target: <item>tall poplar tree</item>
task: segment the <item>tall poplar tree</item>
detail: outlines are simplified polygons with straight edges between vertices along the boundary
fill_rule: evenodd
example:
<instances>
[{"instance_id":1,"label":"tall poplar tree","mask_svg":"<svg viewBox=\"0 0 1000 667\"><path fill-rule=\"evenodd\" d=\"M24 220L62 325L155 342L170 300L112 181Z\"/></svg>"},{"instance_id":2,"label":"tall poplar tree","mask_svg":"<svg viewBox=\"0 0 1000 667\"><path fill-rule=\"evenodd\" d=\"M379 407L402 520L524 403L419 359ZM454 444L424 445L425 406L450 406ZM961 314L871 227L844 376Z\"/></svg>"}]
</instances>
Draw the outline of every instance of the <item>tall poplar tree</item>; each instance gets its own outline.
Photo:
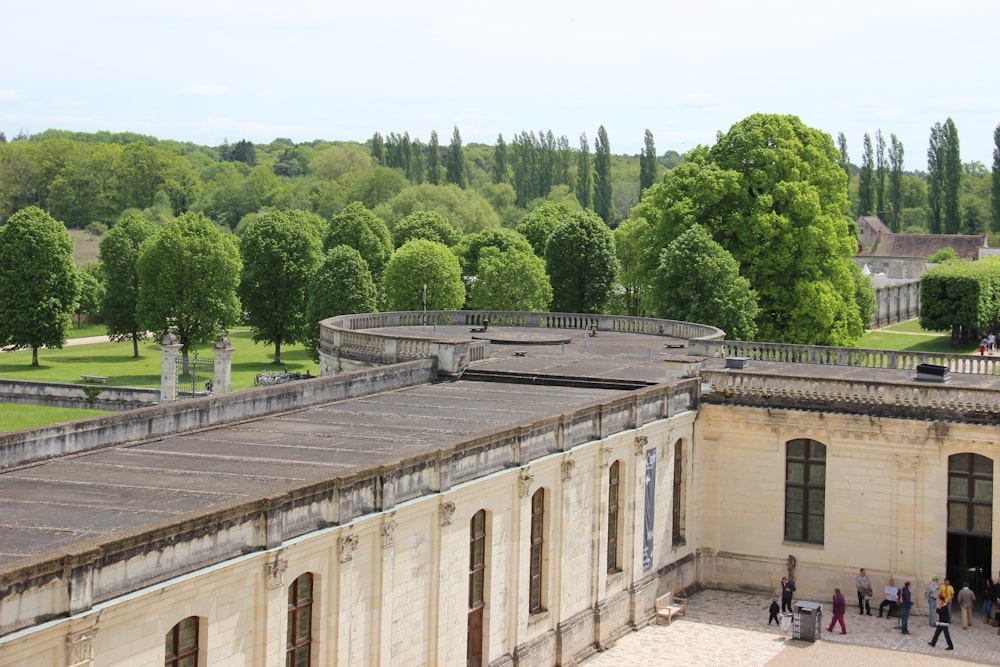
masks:
<instances>
[{"instance_id":1,"label":"tall poplar tree","mask_svg":"<svg viewBox=\"0 0 1000 667\"><path fill-rule=\"evenodd\" d=\"M459 129L455 125L452 138L447 154L446 175L447 182L457 185L462 188L465 188L467 184L465 170L465 166L464 151L462 147L462 141Z\"/></svg>"},{"instance_id":2,"label":"tall poplar tree","mask_svg":"<svg viewBox=\"0 0 1000 667\"><path fill-rule=\"evenodd\" d=\"M438 134L432 130L428 146L427 169L427 182L432 185L441 185L441 165Z\"/></svg>"},{"instance_id":3,"label":"tall poplar tree","mask_svg":"<svg viewBox=\"0 0 1000 667\"><path fill-rule=\"evenodd\" d=\"M591 169L589 146L587 139L586 134L582 133L580 137L580 151L577 157L577 172L575 193L578 201L583 209L591 208L592 204L593 177Z\"/></svg>"},{"instance_id":4,"label":"tall poplar tree","mask_svg":"<svg viewBox=\"0 0 1000 667\"><path fill-rule=\"evenodd\" d=\"M649 129L645 129L645 143L644 148L640 156L640 188L639 199L642 201L643 191L652 186L655 181L656 171L656 153L653 135Z\"/></svg>"},{"instance_id":5,"label":"tall poplar tree","mask_svg":"<svg viewBox=\"0 0 1000 667\"><path fill-rule=\"evenodd\" d=\"M961 162L958 133L953 120L949 117L944 125L945 151L944 156L943 219L943 228L946 234L958 234L961 228L960 198L962 174L963 170Z\"/></svg>"},{"instance_id":6,"label":"tall poplar tree","mask_svg":"<svg viewBox=\"0 0 1000 667\"><path fill-rule=\"evenodd\" d=\"M991 231L1000 231L1000 124L998 124L994 132L994 144L991 189Z\"/></svg>"},{"instance_id":7,"label":"tall poplar tree","mask_svg":"<svg viewBox=\"0 0 1000 667\"><path fill-rule=\"evenodd\" d=\"M498 136L494 151L494 158L492 168L492 178L494 184L505 183L509 182L507 159L507 147L501 132Z\"/></svg>"},{"instance_id":8,"label":"tall poplar tree","mask_svg":"<svg viewBox=\"0 0 1000 667\"><path fill-rule=\"evenodd\" d=\"M862 163L859 174L859 215L866 216L872 214L874 203L874 195L873 191L874 185L873 149L870 134L865 132L863 146L863 154Z\"/></svg>"},{"instance_id":9,"label":"tall poplar tree","mask_svg":"<svg viewBox=\"0 0 1000 667\"><path fill-rule=\"evenodd\" d=\"M849 185L851 173L851 168L846 137L845 133L841 131L838 135L837 140L837 147L840 157L838 163L844 171L847 177L848 186Z\"/></svg>"},{"instance_id":10,"label":"tall poplar tree","mask_svg":"<svg viewBox=\"0 0 1000 667\"><path fill-rule=\"evenodd\" d=\"M606 131L603 125L599 127L595 147L595 158L594 165L595 169L594 186L594 211L608 224L612 223L613 209L613 199L611 173L611 162L610 147Z\"/></svg>"},{"instance_id":11,"label":"tall poplar tree","mask_svg":"<svg viewBox=\"0 0 1000 667\"><path fill-rule=\"evenodd\" d=\"M887 173L886 156L886 144L884 138L880 129L876 131L876 150L875 154L876 162L876 176L875 180L876 186L875 197L877 214L884 222L886 217L885 206L885 200Z\"/></svg>"},{"instance_id":12,"label":"tall poplar tree","mask_svg":"<svg viewBox=\"0 0 1000 667\"><path fill-rule=\"evenodd\" d=\"M901 229L901 216L903 201L902 169L903 165L904 151L902 142L897 138L895 134L891 134L890 138L889 157L890 170L889 177L888 196L891 213L889 224L891 230L898 233Z\"/></svg>"},{"instance_id":13,"label":"tall poplar tree","mask_svg":"<svg viewBox=\"0 0 1000 667\"><path fill-rule=\"evenodd\" d=\"M928 192L927 197L930 214L928 224L930 233L941 234L943 227L942 220L942 214L943 208L942 203L944 160L943 128L940 123L936 123L931 127L928 151L928 169L927 180Z\"/></svg>"}]
</instances>

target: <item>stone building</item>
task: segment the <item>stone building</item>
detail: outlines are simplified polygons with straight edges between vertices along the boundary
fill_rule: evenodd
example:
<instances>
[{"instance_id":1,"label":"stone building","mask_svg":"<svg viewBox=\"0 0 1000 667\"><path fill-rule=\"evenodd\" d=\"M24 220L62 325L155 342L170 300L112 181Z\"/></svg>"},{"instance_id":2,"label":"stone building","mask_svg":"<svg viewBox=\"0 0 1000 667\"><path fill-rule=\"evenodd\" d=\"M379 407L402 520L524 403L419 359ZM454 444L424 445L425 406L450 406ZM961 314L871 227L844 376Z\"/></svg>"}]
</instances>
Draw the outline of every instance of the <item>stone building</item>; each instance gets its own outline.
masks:
<instances>
[{"instance_id":1,"label":"stone building","mask_svg":"<svg viewBox=\"0 0 1000 667\"><path fill-rule=\"evenodd\" d=\"M321 378L185 401L0 436L0 665L570 665L650 621L657 594L707 587L772 593L785 574L797 580L799 598L826 599L833 586L849 587L858 567L866 567L877 587L890 577L921 582L936 574L974 583L994 568L994 467L1000 399L994 358L912 354L724 341L722 332L696 324L611 316L463 311L345 316L322 323Z\"/></svg>"}]
</instances>

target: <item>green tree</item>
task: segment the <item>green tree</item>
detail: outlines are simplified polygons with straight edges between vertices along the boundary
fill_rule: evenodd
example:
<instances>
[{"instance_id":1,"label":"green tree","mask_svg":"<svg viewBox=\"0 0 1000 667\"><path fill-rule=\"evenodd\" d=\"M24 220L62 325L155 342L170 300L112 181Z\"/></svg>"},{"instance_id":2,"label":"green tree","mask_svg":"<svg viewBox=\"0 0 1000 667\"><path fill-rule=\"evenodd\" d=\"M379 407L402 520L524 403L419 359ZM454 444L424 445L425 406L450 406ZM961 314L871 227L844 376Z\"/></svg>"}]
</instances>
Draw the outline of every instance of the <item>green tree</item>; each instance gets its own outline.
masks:
<instances>
[{"instance_id":1,"label":"green tree","mask_svg":"<svg viewBox=\"0 0 1000 667\"><path fill-rule=\"evenodd\" d=\"M100 264L96 262L92 262L78 268L78 275L80 287L80 292L75 313L77 317L77 325L80 326L83 315L99 315L103 300L104 286L102 279L102 272Z\"/></svg>"},{"instance_id":2,"label":"green tree","mask_svg":"<svg viewBox=\"0 0 1000 667\"><path fill-rule=\"evenodd\" d=\"M610 147L606 131L603 125L599 127L595 147L594 172L594 210L606 224L610 225L613 220L613 197Z\"/></svg>"},{"instance_id":3,"label":"green tree","mask_svg":"<svg viewBox=\"0 0 1000 667\"><path fill-rule=\"evenodd\" d=\"M650 306L656 316L661 318L700 323L718 327L727 332L727 337L738 340L754 340L759 309L757 295L746 278L740 275L738 262L700 225L694 224L688 228L662 251L651 291Z\"/></svg>"},{"instance_id":4,"label":"green tree","mask_svg":"<svg viewBox=\"0 0 1000 667\"><path fill-rule=\"evenodd\" d=\"M509 250L517 250L534 254L531 245L525 237L515 230L504 228L493 228L474 234L464 235L453 252L459 257L465 275L474 276L479 274L479 255L484 248L493 247L498 249L502 252Z\"/></svg>"},{"instance_id":5,"label":"green tree","mask_svg":"<svg viewBox=\"0 0 1000 667\"><path fill-rule=\"evenodd\" d=\"M383 284L389 310L399 311L442 310L456 310L462 308L465 300L465 286L458 257L445 245L421 239L416 239L408 242L394 253L386 268Z\"/></svg>"},{"instance_id":6,"label":"green tree","mask_svg":"<svg viewBox=\"0 0 1000 667\"><path fill-rule=\"evenodd\" d=\"M139 342L147 337L146 330L139 322L137 315L140 283L137 265L143 244L158 233L159 227L137 214L130 214L121 219L104 237L100 243L99 258L101 262L105 288L101 312L110 340L119 342L128 340L132 342L133 358L139 358Z\"/></svg>"},{"instance_id":7,"label":"green tree","mask_svg":"<svg viewBox=\"0 0 1000 667\"><path fill-rule=\"evenodd\" d=\"M398 223L392 235L394 245L398 248L413 239L422 239L439 242L449 247L453 247L460 241L462 234L437 211L416 211Z\"/></svg>"},{"instance_id":8,"label":"green tree","mask_svg":"<svg viewBox=\"0 0 1000 667\"><path fill-rule=\"evenodd\" d=\"M452 139L448 149L446 169L446 182L456 185L461 188L465 188L467 184L466 173L466 167L461 136L456 125L453 131Z\"/></svg>"},{"instance_id":9,"label":"green tree","mask_svg":"<svg viewBox=\"0 0 1000 667\"><path fill-rule=\"evenodd\" d=\"M840 157L839 158L839 164L846 174L848 185L850 181L851 169L851 165L848 150L847 140L844 132L839 132L837 139L837 146Z\"/></svg>"},{"instance_id":10,"label":"green tree","mask_svg":"<svg viewBox=\"0 0 1000 667\"><path fill-rule=\"evenodd\" d=\"M345 200L351 202L361 202L366 208L373 210L378 205L388 201L405 189L410 186L405 174L398 169L383 167L376 167L375 169L361 173L351 180L345 192ZM332 213L324 217L330 218Z\"/></svg>"},{"instance_id":11,"label":"green tree","mask_svg":"<svg viewBox=\"0 0 1000 667\"><path fill-rule=\"evenodd\" d=\"M321 320L338 315L375 312L377 308L377 289L367 264L356 249L342 244L328 250L321 263L308 282L308 292L306 308L306 344L315 354L318 349Z\"/></svg>"},{"instance_id":12,"label":"green tree","mask_svg":"<svg viewBox=\"0 0 1000 667\"><path fill-rule=\"evenodd\" d=\"M650 226L645 219L633 217L623 221L614 231L615 250L619 266L618 287L615 292L620 299L620 312L629 316L644 316L646 311L645 302L647 296L645 268L645 257L649 247Z\"/></svg>"},{"instance_id":13,"label":"green tree","mask_svg":"<svg viewBox=\"0 0 1000 667\"><path fill-rule=\"evenodd\" d=\"M583 209L588 209L592 207L593 201L593 176L590 159L589 144L585 133L582 133L580 139L580 150L577 157L577 171L575 193L578 201Z\"/></svg>"},{"instance_id":14,"label":"green tree","mask_svg":"<svg viewBox=\"0 0 1000 667\"><path fill-rule=\"evenodd\" d=\"M349 174L359 174L372 171L375 167L375 162L368 152L361 146L356 144L343 144L328 147L318 153L309 164L309 171L318 178L324 180L337 180Z\"/></svg>"},{"instance_id":15,"label":"green tree","mask_svg":"<svg viewBox=\"0 0 1000 667\"><path fill-rule=\"evenodd\" d=\"M17 349L28 348L32 350L32 366L38 366L38 349L43 346L61 348L65 343L79 295L79 279L73 259L73 243L64 225L39 208L28 207L12 215L0 229L0 314L0 346L9 346Z\"/></svg>"},{"instance_id":16,"label":"green tree","mask_svg":"<svg viewBox=\"0 0 1000 667\"><path fill-rule=\"evenodd\" d=\"M507 147L501 132L498 136L494 151L494 156L491 173L494 184L509 183L507 156Z\"/></svg>"},{"instance_id":17,"label":"green tree","mask_svg":"<svg viewBox=\"0 0 1000 667\"><path fill-rule=\"evenodd\" d=\"M439 142L437 132L432 130L428 146L427 167L427 175L426 182L432 185L437 185L441 184L441 160Z\"/></svg>"},{"instance_id":18,"label":"green tree","mask_svg":"<svg viewBox=\"0 0 1000 667\"><path fill-rule=\"evenodd\" d=\"M897 139L896 135L892 134L890 138L889 157L890 170L889 174L888 197L891 214L890 216L889 225L893 232L900 232L903 206L903 166L904 150L902 142Z\"/></svg>"},{"instance_id":19,"label":"green tree","mask_svg":"<svg viewBox=\"0 0 1000 667\"><path fill-rule=\"evenodd\" d=\"M261 216L251 223L240 240L242 268L238 292L254 341L274 346L274 364L280 364L282 343L309 342L306 314L309 281L322 259L322 248L318 230L311 226L299 224L283 211L271 211Z\"/></svg>"},{"instance_id":20,"label":"green tree","mask_svg":"<svg viewBox=\"0 0 1000 667\"><path fill-rule=\"evenodd\" d=\"M945 151L944 156L943 203L943 228L946 233L960 233L962 223L961 218L960 196L963 168L960 157L960 151L958 133L954 123L950 117L946 120L944 128Z\"/></svg>"},{"instance_id":21,"label":"green tree","mask_svg":"<svg viewBox=\"0 0 1000 667\"><path fill-rule=\"evenodd\" d=\"M875 184L875 198L877 215L884 221L886 216L885 201L887 173L886 160L886 145L885 140L880 129L876 131L876 142L875 157L876 161Z\"/></svg>"},{"instance_id":22,"label":"green tree","mask_svg":"<svg viewBox=\"0 0 1000 667\"><path fill-rule=\"evenodd\" d=\"M572 214L553 231L546 245L545 260L553 291L552 309L559 312L600 313L610 295L618 269L612 233L606 224L593 212L585 211Z\"/></svg>"},{"instance_id":23,"label":"green tree","mask_svg":"<svg viewBox=\"0 0 1000 667\"><path fill-rule=\"evenodd\" d=\"M872 215L874 211L874 162L872 141L869 133L865 133L863 142L864 150L861 168L859 174L859 215L865 216Z\"/></svg>"},{"instance_id":24,"label":"green tree","mask_svg":"<svg viewBox=\"0 0 1000 667\"><path fill-rule=\"evenodd\" d=\"M644 148L640 156L640 187L639 200L641 201L642 195L645 190L653 185L655 181L657 168L656 153L653 135L649 129L646 128Z\"/></svg>"},{"instance_id":25,"label":"green tree","mask_svg":"<svg viewBox=\"0 0 1000 667\"><path fill-rule=\"evenodd\" d=\"M993 158L990 203L991 201L991 224L990 229L995 232L1000 232L1000 124L998 124L994 131L994 141Z\"/></svg>"},{"instance_id":26,"label":"green tree","mask_svg":"<svg viewBox=\"0 0 1000 667\"><path fill-rule=\"evenodd\" d=\"M470 286L470 308L481 310L545 311L552 297L552 289L545 268L544 261L531 252L527 252L513 248L505 251L493 246L483 247L479 254L477 279Z\"/></svg>"},{"instance_id":27,"label":"green tree","mask_svg":"<svg viewBox=\"0 0 1000 667\"><path fill-rule=\"evenodd\" d=\"M188 373L189 352L192 346L212 341L224 330L239 323L241 307L237 292L241 268L239 249L235 236L221 231L202 213L187 213L170 222L142 246L137 266L139 277L138 322L159 341L171 330L182 346L183 372Z\"/></svg>"},{"instance_id":28,"label":"green tree","mask_svg":"<svg viewBox=\"0 0 1000 667\"><path fill-rule=\"evenodd\" d=\"M696 148L681 165L670 171L649 192L633 214L651 222L651 247L664 248L692 224L701 224L739 263L740 271L757 293L761 309L757 321L759 340L837 346L852 346L865 330L850 265L858 244L846 215L849 206L845 186L846 177L838 162L839 155L828 135L805 125L795 116L756 114L737 123L710 148ZM652 277L656 267L651 265L648 273Z\"/></svg>"},{"instance_id":29,"label":"green tree","mask_svg":"<svg viewBox=\"0 0 1000 667\"><path fill-rule=\"evenodd\" d=\"M943 127L940 123L936 123L931 127L928 151L927 196L930 213L929 218L929 231L934 234L940 234L943 230L943 199L946 146Z\"/></svg>"},{"instance_id":30,"label":"green tree","mask_svg":"<svg viewBox=\"0 0 1000 667\"><path fill-rule=\"evenodd\" d=\"M953 345L977 338L983 330L996 326L1000 319L1000 258L988 257L980 261L972 262L949 261L922 274L920 282L921 305L919 322L922 328L933 331L951 331Z\"/></svg>"},{"instance_id":31,"label":"green tree","mask_svg":"<svg viewBox=\"0 0 1000 667\"><path fill-rule=\"evenodd\" d=\"M328 231L323 240L323 248L325 252L339 245L345 245L358 250L371 272L376 283L380 281L393 250L393 244L391 234L383 221L359 202L352 202L339 214L331 218Z\"/></svg>"},{"instance_id":32,"label":"green tree","mask_svg":"<svg viewBox=\"0 0 1000 667\"><path fill-rule=\"evenodd\" d=\"M552 232L559 224L567 219L573 211L569 206L563 203L551 202L546 201L542 203L522 218L515 230L523 235L531 245L536 255L543 258L545 254L546 245Z\"/></svg>"},{"instance_id":33,"label":"green tree","mask_svg":"<svg viewBox=\"0 0 1000 667\"><path fill-rule=\"evenodd\" d=\"M392 229L404 218L417 211L429 210L438 212L457 228L466 233L472 233L499 226L500 222L495 211L485 199L470 189L462 189L453 184L436 186L427 183L407 188L387 202L377 207L374 212Z\"/></svg>"}]
</instances>

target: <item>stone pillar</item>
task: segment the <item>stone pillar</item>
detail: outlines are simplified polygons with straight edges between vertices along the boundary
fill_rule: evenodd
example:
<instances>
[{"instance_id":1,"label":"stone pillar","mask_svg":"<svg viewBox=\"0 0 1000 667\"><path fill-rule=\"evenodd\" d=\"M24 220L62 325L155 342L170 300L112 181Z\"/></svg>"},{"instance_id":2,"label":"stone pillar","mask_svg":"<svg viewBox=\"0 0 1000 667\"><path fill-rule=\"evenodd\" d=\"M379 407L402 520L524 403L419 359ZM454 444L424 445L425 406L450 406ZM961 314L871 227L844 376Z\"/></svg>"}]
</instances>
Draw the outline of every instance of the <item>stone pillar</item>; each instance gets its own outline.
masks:
<instances>
[{"instance_id":1,"label":"stone pillar","mask_svg":"<svg viewBox=\"0 0 1000 667\"><path fill-rule=\"evenodd\" d=\"M214 347L213 392L217 394L225 394L231 392L231 362L234 349L224 332L217 340Z\"/></svg>"},{"instance_id":2,"label":"stone pillar","mask_svg":"<svg viewBox=\"0 0 1000 667\"><path fill-rule=\"evenodd\" d=\"M160 345L161 355L160 402L172 402L176 400L178 395L177 369L178 357L182 347L174 333L168 332L164 337Z\"/></svg>"}]
</instances>

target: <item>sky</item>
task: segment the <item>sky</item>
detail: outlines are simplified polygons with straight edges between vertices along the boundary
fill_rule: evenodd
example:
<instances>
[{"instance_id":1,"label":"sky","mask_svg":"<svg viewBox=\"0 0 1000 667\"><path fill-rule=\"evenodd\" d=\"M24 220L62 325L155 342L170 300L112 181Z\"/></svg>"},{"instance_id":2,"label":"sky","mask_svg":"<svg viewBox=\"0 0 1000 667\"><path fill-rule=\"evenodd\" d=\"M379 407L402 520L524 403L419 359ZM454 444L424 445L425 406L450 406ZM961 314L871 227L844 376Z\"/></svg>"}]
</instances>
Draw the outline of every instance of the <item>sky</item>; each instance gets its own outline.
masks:
<instances>
[{"instance_id":1,"label":"sky","mask_svg":"<svg viewBox=\"0 0 1000 667\"><path fill-rule=\"evenodd\" d=\"M375 133L405 132L427 144L432 130L446 146L457 126L464 144L509 141L521 131L551 131L577 148L584 132L592 148L599 126L605 126L613 154L638 154L650 129L659 154L713 144L717 134L753 113L790 114L834 137L844 132L851 161L861 163L864 133L894 135L904 144L906 170L925 170L930 126L952 117L959 134L962 161L993 165L994 130L1000 122L1000 75L995 46L1000 15L998 0L841 0L837 2L801 0L505 0L409 0L199 0L0 0L0 129L8 138L50 130L131 132L210 146L245 139L263 145L276 138L366 141Z\"/></svg>"}]
</instances>

